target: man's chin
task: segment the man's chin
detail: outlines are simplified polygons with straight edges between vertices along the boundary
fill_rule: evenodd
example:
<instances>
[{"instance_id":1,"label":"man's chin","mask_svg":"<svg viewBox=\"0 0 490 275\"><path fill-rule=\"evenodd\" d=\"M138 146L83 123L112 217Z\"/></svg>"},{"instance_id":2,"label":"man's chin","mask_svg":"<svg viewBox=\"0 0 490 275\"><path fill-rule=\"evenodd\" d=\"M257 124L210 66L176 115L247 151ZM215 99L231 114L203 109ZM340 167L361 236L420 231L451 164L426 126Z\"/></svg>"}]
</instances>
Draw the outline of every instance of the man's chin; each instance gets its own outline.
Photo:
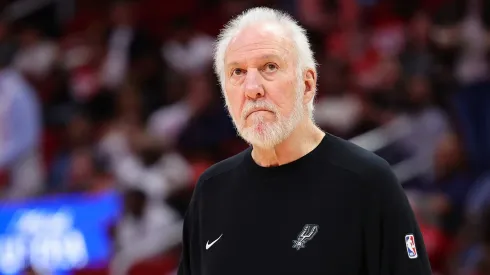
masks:
<instances>
[{"instance_id":1,"label":"man's chin","mask_svg":"<svg viewBox=\"0 0 490 275\"><path fill-rule=\"evenodd\" d=\"M274 131L274 127L272 127L273 125L263 122L259 122L261 123L255 123L254 125L242 128L241 133L246 136L251 137L256 137L262 139L266 139L271 136Z\"/></svg>"},{"instance_id":2,"label":"man's chin","mask_svg":"<svg viewBox=\"0 0 490 275\"><path fill-rule=\"evenodd\" d=\"M274 133L269 129L262 129L258 130L249 128L241 132L240 135L246 142L254 146L260 147L265 149L272 148L278 144L283 140L283 134Z\"/></svg>"}]
</instances>

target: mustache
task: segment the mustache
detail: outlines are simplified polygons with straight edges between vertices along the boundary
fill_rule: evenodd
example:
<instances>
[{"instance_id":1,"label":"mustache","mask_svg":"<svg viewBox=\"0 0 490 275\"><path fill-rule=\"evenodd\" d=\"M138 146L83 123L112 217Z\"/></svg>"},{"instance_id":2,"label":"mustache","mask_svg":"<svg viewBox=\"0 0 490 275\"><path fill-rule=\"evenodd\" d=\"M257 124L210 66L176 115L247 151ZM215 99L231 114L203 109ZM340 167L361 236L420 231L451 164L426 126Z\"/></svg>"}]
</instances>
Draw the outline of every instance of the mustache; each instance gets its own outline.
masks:
<instances>
[{"instance_id":1,"label":"mustache","mask_svg":"<svg viewBox=\"0 0 490 275\"><path fill-rule=\"evenodd\" d=\"M247 101L243 109L242 114L242 119L246 119L248 115L249 115L254 111L258 109L266 110L271 112L275 114L276 113L277 113L275 105L267 101Z\"/></svg>"}]
</instances>

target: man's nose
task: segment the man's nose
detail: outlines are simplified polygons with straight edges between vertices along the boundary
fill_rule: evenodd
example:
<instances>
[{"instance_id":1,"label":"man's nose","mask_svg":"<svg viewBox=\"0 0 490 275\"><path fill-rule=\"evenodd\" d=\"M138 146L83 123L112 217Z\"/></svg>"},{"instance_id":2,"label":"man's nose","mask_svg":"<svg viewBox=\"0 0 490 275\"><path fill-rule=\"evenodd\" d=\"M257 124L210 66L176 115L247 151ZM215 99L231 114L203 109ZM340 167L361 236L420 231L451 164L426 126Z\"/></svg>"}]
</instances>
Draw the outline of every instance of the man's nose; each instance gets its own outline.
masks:
<instances>
[{"instance_id":1,"label":"man's nose","mask_svg":"<svg viewBox=\"0 0 490 275\"><path fill-rule=\"evenodd\" d=\"M248 70L245 80L244 87L245 91L245 95L249 98L253 100L255 100L259 98L264 96L264 90L260 80L260 76L259 72L255 69L251 69L253 70Z\"/></svg>"}]
</instances>

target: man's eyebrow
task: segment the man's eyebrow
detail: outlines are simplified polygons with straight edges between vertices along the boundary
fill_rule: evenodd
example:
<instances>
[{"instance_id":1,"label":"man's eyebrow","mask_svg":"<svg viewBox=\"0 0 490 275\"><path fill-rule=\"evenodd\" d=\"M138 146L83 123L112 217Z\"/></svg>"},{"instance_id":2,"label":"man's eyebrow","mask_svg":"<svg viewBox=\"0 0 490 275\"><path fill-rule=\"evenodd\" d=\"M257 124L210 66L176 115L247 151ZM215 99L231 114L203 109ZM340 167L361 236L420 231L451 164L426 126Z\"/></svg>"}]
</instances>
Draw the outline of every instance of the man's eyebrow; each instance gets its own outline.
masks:
<instances>
[{"instance_id":1,"label":"man's eyebrow","mask_svg":"<svg viewBox=\"0 0 490 275\"><path fill-rule=\"evenodd\" d=\"M275 54L266 54L259 57L258 56L258 60L279 60L283 62L285 62L285 58ZM227 62L226 67L234 67L238 66L243 62L234 61L232 62L228 63Z\"/></svg>"}]
</instances>

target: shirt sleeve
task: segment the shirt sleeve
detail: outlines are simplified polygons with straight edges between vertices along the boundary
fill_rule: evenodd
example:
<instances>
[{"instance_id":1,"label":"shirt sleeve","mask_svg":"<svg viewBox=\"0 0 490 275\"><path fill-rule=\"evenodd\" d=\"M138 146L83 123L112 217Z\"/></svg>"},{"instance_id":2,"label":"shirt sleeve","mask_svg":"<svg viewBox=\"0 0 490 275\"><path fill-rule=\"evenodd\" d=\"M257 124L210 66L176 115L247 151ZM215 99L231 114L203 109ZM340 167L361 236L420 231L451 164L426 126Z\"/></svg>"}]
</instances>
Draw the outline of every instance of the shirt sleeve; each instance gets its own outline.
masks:
<instances>
[{"instance_id":1,"label":"shirt sleeve","mask_svg":"<svg viewBox=\"0 0 490 275\"><path fill-rule=\"evenodd\" d=\"M196 186L191 200L185 215L182 233L182 250L177 275L184 275L199 274L199 272L195 270L200 268L200 251L199 224L198 198L199 194L199 189L201 185L201 179Z\"/></svg>"},{"instance_id":2,"label":"shirt sleeve","mask_svg":"<svg viewBox=\"0 0 490 275\"><path fill-rule=\"evenodd\" d=\"M373 275L432 275L430 264L421 232L413 211L402 187L387 163L383 163L368 177L369 181L365 185L365 208L363 236L363 250L366 274Z\"/></svg>"}]
</instances>

